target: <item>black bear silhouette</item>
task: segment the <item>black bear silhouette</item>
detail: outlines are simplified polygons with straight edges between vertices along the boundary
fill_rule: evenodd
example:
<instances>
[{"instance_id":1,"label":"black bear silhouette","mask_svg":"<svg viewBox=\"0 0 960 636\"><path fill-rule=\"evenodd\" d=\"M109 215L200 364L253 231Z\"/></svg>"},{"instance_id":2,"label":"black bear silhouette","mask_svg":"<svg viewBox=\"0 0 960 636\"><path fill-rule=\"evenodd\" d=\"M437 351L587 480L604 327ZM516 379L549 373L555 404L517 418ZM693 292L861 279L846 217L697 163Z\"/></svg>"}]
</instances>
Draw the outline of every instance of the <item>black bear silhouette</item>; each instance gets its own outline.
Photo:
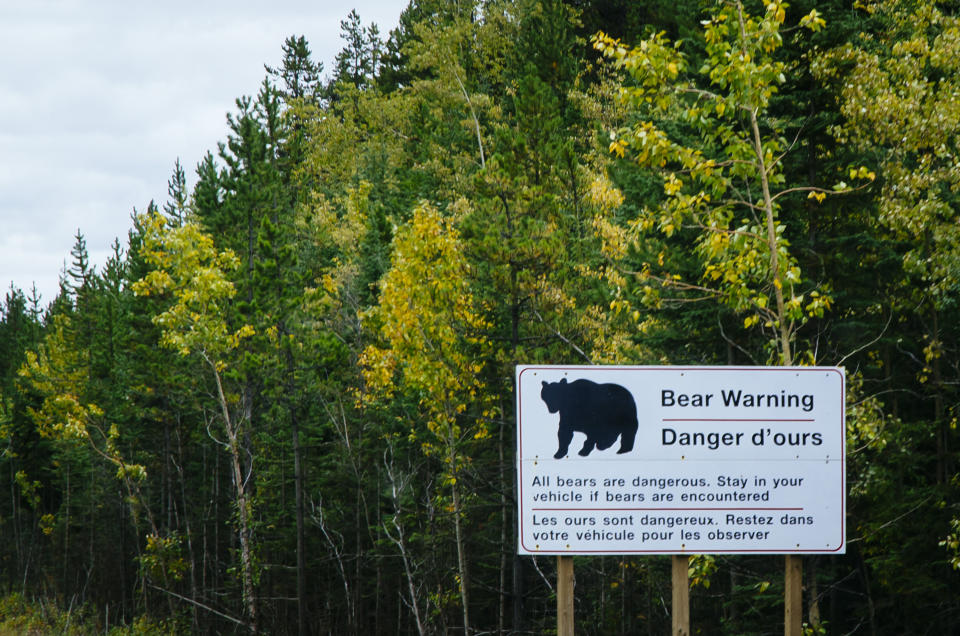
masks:
<instances>
[{"instance_id":1,"label":"black bear silhouette","mask_svg":"<svg viewBox=\"0 0 960 636\"><path fill-rule=\"evenodd\" d=\"M559 411L560 417L557 435L559 446L554 458L559 459L566 456L574 432L586 433L586 440L578 455L587 456L595 448L602 450L610 448L619 436L620 442L619 454L632 451L638 426L635 402L630 392L622 386L615 384L599 384L589 380L579 379L569 383L565 378L556 383L543 382L541 397L551 414Z\"/></svg>"}]
</instances>

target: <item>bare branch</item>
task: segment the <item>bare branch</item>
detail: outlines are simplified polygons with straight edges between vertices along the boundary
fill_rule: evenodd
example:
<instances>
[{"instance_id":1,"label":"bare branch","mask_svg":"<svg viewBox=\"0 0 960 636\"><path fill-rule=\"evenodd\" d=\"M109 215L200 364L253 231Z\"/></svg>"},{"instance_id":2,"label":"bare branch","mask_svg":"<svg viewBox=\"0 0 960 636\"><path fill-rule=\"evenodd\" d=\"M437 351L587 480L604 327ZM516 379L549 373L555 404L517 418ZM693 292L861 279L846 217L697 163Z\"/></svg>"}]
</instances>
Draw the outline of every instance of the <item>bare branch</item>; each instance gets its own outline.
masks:
<instances>
[{"instance_id":1,"label":"bare branch","mask_svg":"<svg viewBox=\"0 0 960 636\"><path fill-rule=\"evenodd\" d=\"M872 340L859 347L843 357L837 364L837 366L842 366L847 359L869 347L876 343L883 337L892 321L893 314L892 310L887 321L880 333Z\"/></svg>"},{"instance_id":2,"label":"bare branch","mask_svg":"<svg viewBox=\"0 0 960 636\"><path fill-rule=\"evenodd\" d=\"M148 586L183 601L194 605L200 608L210 612L220 617L228 620L240 626L249 628L248 624L242 620L224 613L191 598L186 597L170 590L165 589L147 582Z\"/></svg>"},{"instance_id":3,"label":"bare branch","mask_svg":"<svg viewBox=\"0 0 960 636\"><path fill-rule=\"evenodd\" d=\"M717 322L721 336L725 341L745 355L752 364L757 365L758 363L748 351L735 342L732 338L728 337L723 328L722 322L718 313Z\"/></svg>"},{"instance_id":4,"label":"bare branch","mask_svg":"<svg viewBox=\"0 0 960 636\"><path fill-rule=\"evenodd\" d=\"M803 186L790 188L783 190L772 196L771 201L774 201L785 195L798 192L813 192L820 193L831 196L840 195L847 195L862 191L871 185L873 182L868 182L856 187L845 190L836 190L813 186Z\"/></svg>"},{"instance_id":5,"label":"bare branch","mask_svg":"<svg viewBox=\"0 0 960 636\"><path fill-rule=\"evenodd\" d=\"M588 364L593 364L592 359L581 349L562 334L551 325L549 325L539 312L538 310L534 309L533 312L537 319L553 333L558 338L573 349L582 357L586 360Z\"/></svg>"}]
</instances>

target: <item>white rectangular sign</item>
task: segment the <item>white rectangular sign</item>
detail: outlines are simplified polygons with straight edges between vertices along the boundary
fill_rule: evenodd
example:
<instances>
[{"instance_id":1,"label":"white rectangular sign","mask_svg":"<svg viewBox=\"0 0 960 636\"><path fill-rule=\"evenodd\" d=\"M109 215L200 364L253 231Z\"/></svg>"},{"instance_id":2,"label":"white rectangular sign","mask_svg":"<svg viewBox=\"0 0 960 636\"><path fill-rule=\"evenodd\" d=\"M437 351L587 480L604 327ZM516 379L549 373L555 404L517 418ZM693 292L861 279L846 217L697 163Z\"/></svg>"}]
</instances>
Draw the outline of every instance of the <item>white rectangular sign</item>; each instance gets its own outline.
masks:
<instances>
[{"instance_id":1,"label":"white rectangular sign","mask_svg":"<svg viewBox=\"0 0 960 636\"><path fill-rule=\"evenodd\" d=\"M845 379L842 367L691 367L517 366L519 553L526 554L845 553Z\"/></svg>"}]
</instances>

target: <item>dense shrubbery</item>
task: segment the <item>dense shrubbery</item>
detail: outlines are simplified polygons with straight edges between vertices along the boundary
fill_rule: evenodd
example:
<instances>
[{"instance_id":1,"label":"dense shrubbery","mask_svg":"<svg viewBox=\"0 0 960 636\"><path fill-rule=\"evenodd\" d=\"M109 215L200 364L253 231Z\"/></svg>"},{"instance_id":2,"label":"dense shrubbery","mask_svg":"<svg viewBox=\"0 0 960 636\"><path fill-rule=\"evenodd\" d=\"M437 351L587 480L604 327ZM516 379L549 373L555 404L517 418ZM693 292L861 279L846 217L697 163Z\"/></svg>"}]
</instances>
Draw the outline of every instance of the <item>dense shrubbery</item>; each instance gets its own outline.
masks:
<instances>
[{"instance_id":1,"label":"dense shrubbery","mask_svg":"<svg viewBox=\"0 0 960 636\"><path fill-rule=\"evenodd\" d=\"M164 627L162 623L154 623L142 616L132 621L131 625L110 625L108 613L100 614L98 609L87 606L74 607L71 603L65 608L52 600L27 601L21 595L11 594L0 599L0 635L21 636L44 636L50 634L68 634L78 636L165 636L178 633L176 630Z\"/></svg>"}]
</instances>

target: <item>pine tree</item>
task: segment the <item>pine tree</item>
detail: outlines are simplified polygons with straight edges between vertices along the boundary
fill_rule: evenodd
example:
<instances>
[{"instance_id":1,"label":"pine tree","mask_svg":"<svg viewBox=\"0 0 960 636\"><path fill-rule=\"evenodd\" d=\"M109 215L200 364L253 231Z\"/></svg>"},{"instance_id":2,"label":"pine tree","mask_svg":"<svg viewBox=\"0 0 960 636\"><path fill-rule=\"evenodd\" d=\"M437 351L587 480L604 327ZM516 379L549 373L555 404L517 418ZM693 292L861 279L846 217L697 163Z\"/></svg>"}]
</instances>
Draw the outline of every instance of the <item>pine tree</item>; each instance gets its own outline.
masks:
<instances>
[{"instance_id":1,"label":"pine tree","mask_svg":"<svg viewBox=\"0 0 960 636\"><path fill-rule=\"evenodd\" d=\"M163 209L165 213L171 220L174 224L182 224L188 213L188 208L189 190L186 181L186 177L182 166L178 158L175 163L173 174L169 180L167 189L169 200L164 204Z\"/></svg>"},{"instance_id":2,"label":"pine tree","mask_svg":"<svg viewBox=\"0 0 960 636\"><path fill-rule=\"evenodd\" d=\"M323 71L323 63L312 61L311 53L307 40L302 36L290 36L286 39L282 48L283 54L283 61L281 67L264 66L268 76L280 81L279 85L283 87L286 101L297 100L304 100L308 102L317 102L321 89L321 75Z\"/></svg>"},{"instance_id":3,"label":"pine tree","mask_svg":"<svg viewBox=\"0 0 960 636\"><path fill-rule=\"evenodd\" d=\"M358 14L354 8L340 24L342 39L345 45L335 58L335 68L330 87L343 84L360 91L370 87L379 70L382 44L380 40L378 27L374 24L364 27Z\"/></svg>"}]
</instances>

